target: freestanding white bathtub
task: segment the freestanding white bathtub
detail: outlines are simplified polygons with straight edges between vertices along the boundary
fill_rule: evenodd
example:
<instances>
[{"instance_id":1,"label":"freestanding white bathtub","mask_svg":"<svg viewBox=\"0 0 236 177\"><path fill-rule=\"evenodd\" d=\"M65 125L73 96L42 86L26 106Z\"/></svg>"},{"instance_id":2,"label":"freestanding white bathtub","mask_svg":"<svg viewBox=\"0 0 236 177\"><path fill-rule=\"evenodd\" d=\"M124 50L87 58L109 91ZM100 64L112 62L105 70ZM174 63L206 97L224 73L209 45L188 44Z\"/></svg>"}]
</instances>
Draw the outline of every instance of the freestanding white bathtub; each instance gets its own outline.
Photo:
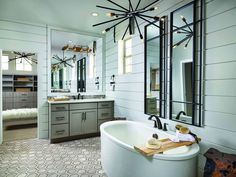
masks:
<instances>
[{"instance_id":1,"label":"freestanding white bathtub","mask_svg":"<svg viewBox=\"0 0 236 177\"><path fill-rule=\"evenodd\" d=\"M103 169L108 176L109 177L195 177L197 173L197 156L199 152L199 146L196 144L188 147L186 146L167 151L162 154L157 154L151 157L146 157L137 152L132 146L144 145L149 138L151 138L153 133L157 133L160 139L165 138L169 136L166 132L146 126L146 125L141 123L130 121L113 121L111 122L107 122L101 125L100 129L101 135L101 160Z\"/></svg>"}]
</instances>

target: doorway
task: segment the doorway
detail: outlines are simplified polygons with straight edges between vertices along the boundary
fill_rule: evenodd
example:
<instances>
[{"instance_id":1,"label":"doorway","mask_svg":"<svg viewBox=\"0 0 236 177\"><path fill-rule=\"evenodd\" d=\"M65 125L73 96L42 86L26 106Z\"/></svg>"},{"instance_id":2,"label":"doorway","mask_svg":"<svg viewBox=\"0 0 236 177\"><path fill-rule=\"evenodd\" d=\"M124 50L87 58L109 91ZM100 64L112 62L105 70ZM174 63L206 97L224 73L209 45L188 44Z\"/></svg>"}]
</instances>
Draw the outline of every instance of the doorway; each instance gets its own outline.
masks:
<instances>
[{"instance_id":1,"label":"doorway","mask_svg":"<svg viewBox=\"0 0 236 177\"><path fill-rule=\"evenodd\" d=\"M3 142L12 141L26 139L37 138L37 117L38 113L37 108L37 92L38 88L37 75L38 72L37 67L37 56L35 53L31 53L14 51L2 51L1 63L1 74L2 82L1 80L2 97L1 104L2 114L2 118Z\"/></svg>"}]
</instances>

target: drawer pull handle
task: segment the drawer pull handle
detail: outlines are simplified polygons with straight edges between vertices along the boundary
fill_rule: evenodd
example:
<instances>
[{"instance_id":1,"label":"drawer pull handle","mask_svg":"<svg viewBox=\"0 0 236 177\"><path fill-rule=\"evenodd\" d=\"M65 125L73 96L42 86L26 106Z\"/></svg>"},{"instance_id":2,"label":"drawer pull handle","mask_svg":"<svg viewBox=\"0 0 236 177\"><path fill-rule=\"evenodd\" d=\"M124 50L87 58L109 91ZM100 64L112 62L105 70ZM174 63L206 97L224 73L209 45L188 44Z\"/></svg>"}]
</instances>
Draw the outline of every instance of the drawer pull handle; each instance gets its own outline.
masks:
<instances>
[{"instance_id":1,"label":"drawer pull handle","mask_svg":"<svg viewBox=\"0 0 236 177\"><path fill-rule=\"evenodd\" d=\"M25 99L21 99L21 101L28 101Z\"/></svg>"},{"instance_id":2,"label":"drawer pull handle","mask_svg":"<svg viewBox=\"0 0 236 177\"><path fill-rule=\"evenodd\" d=\"M103 104L100 106L104 107L108 107L110 105L108 104Z\"/></svg>"},{"instance_id":3,"label":"drawer pull handle","mask_svg":"<svg viewBox=\"0 0 236 177\"><path fill-rule=\"evenodd\" d=\"M64 117L56 117L56 120L64 120L66 118Z\"/></svg>"},{"instance_id":4,"label":"drawer pull handle","mask_svg":"<svg viewBox=\"0 0 236 177\"><path fill-rule=\"evenodd\" d=\"M109 115L109 113L102 113L102 115L101 113L102 117Z\"/></svg>"},{"instance_id":5,"label":"drawer pull handle","mask_svg":"<svg viewBox=\"0 0 236 177\"><path fill-rule=\"evenodd\" d=\"M27 96L27 94L21 94L21 96Z\"/></svg>"},{"instance_id":6,"label":"drawer pull handle","mask_svg":"<svg viewBox=\"0 0 236 177\"><path fill-rule=\"evenodd\" d=\"M55 134L62 134L66 131L64 130L59 130L55 132L57 133Z\"/></svg>"},{"instance_id":7,"label":"drawer pull handle","mask_svg":"<svg viewBox=\"0 0 236 177\"><path fill-rule=\"evenodd\" d=\"M66 108L64 107L56 107L56 109L60 110L64 110Z\"/></svg>"}]
</instances>

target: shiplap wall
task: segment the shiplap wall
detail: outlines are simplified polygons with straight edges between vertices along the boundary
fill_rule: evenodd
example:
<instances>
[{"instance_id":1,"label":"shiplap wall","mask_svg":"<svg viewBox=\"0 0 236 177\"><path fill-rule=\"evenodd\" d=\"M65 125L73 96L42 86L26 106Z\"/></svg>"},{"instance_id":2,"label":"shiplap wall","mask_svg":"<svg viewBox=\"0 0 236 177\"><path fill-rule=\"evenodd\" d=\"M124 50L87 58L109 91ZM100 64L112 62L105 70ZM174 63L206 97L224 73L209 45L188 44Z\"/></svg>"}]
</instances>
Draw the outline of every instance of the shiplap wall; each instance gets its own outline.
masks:
<instances>
[{"instance_id":1,"label":"shiplap wall","mask_svg":"<svg viewBox=\"0 0 236 177\"><path fill-rule=\"evenodd\" d=\"M96 48L95 63L94 63L96 67L95 68L94 77L92 78L89 77L90 68L89 59L86 61L87 68L86 66L86 92L91 93L102 93L103 89L103 84L102 80L103 76L103 68L104 70L103 63L103 40L102 38L98 38L100 39L96 40ZM95 84L95 78L98 77L99 77L99 87L97 88ZM91 44L88 46L92 48L92 46L94 44Z\"/></svg>"},{"instance_id":2,"label":"shiplap wall","mask_svg":"<svg viewBox=\"0 0 236 177\"><path fill-rule=\"evenodd\" d=\"M201 151L199 155L198 176L203 176L203 170L205 163L205 159L203 155L210 146L226 152L236 154L236 91L236 34L236 0L206 0L205 4L206 12L205 29L205 38L206 44L204 54L204 93L204 111L203 115L204 121L204 126L200 128L191 126L192 131L199 135L203 141L200 143ZM147 117L144 113L144 49L143 43L139 38L136 30L136 34L133 38L133 72L125 75L118 75L118 53L117 44L113 44L112 33L108 33L106 37L106 96L115 99L115 116L124 116L131 120L140 121L145 121ZM160 11L159 15L169 15L170 12L191 1L183 0L166 0L159 3ZM109 85L110 75L116 74L116 87L115 92L111 90ZM170 121L168 119L161 122L168 122L171 128L177 122ZM142 31L145 24L141 24Z\"/></svg>"},{"instance_id":3,"label":"shiplap wall","mask_svg":"<svg viewBox=\"0 0 236 177\"><path fill-rule=\"evenodd\" d=\"M14 50L15 51L26 52L30 52L37 53L38 64L37 69L39 71L38 76L38 82L41 84L38 84L38 138L48 138L48 118L47 95L47 49L46 45L47 41L47 35L46 31L47 27L42 25L42 26L32 24L28 24L19 22L15 22L3 20L0 20L0 49L8 51Z\"/></svg>"}]
</instances>

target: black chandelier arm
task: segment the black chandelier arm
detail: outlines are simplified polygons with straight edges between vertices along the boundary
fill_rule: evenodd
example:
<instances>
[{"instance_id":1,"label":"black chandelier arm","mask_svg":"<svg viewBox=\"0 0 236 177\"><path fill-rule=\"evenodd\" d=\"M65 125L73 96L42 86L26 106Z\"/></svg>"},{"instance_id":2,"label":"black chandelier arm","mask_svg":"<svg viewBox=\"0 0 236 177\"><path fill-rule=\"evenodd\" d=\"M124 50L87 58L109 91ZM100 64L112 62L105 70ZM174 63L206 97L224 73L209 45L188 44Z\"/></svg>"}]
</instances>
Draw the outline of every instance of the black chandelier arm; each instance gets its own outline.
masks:
<instances>
[{"instance_id":1,"label":"black chandelier arm","mask_svg":"<svg viewBox=\"0 0 236 177\"><path fill-rule=\"evenodd\" d=\"M56 60L62 62L60 61L64 61L57 56L57 55L52 57L52 58Z\"/></svg>"},{"instance_id":2,"label":"black chandelier arm","mask_svg":"<svg viewBox=\"0 0 236 177\"><path fill-rule=\"evenodd\" d=\"M19 52L13 51L14 54L19 55L23 55Z\"/></svg>"},{"instance_id":3,"label":"black chandelier arm","mask_svg":"<svg viewBox=\"0 0 236 177\"><path fill-rule=\"evenodd\" d=\"M124 16L122 17L121 17L114 19L106 21L99 23L98 23L94 25L93 26L93 27L101 25L115 21L116 21L127 17Z\"/></svg>"},{"instance_id":4,"label":"black chandelier arm","mask_svg":"<svg viewBox=\"0 0 236 177\"><path fill-rule=\"evenodd\" d=\"M155 0L155 1L151 3L143 8L141 9L145 9L151 6L159 1L160 0Z\"/></svg>"},{"instance_id":5,"label":"black chandelier arm","mask_svg":"<svg viewBox=\"0 0 236 177\"><path fill-rule=\"evenodd\" d=\"M140 38L141 39L143 39L143 37L141 33L141 31L138 24L136 16L133 16L134 19L139 32Z\"/></svg>"},{"instance_id":6,"label":"black chandelier arm","mask_svg":"<svg viewBox=\"0 0 236 177\"><path fill-rule=\"evenodd\" d=\"M127 0L129 1L129 7L132 11L133 13L134 10L132 5L131 0Z\"/></svg>"},{"instance_id":7,"label":"black chandelier arm","mask_svg":"<svg viewBox=\"0 0 236 177\"><path fill-rule=\"evenodd\" d=\"M160 18L156 16L153 17L151 16L140 14L137 15L140 16L152 19L157 20L161 19Z\"/></svg>"},{"instance_id":8,"label":"black chandelier arm","mask_svg":"<svg viewBox=\"0 0 236 177\"><path fill-rule=\"evenodd\" d=\"M31 59L27 58L30 60L35 63L37 63L37 60L32 58Z\"/></svg>"},{"instance_id":9,"label":"black chandelier arm","mask_svg":"<svg viewBox=\"0 0 236 177\"><path fill-rule=\"evenodd\" d=\"M181 17L182 21L186 24L190 31L193 32L189 25L184 17Z\"/></svg>"},{"instance_id":10,"label":"black chandelier arm","mask_svg":"<svg viewBox=\"0 0 236 177\"><path fill-rule=\"evenodd\" d=\"M187 35L187 36L175 44L174 45L173 47L178 46L193 36L191 35Z\"/></svg>"},{"instance_id":11,"label":"black chandelier arm","mask_svg":"<svg viewBox=\"0 0 236 177\"><path fill-rule=\"evenodd\" d=\"M191 35L188 40L186 44L185 45L185 49L187 47L191 39L192 39L192 35Z\"/></svg>"},{"instance_id":12,"label":"black chandelier arm","mask_svg":"<svg viewBox=\"0 0 236 177\"><path fill-rule=\"evenodd\" d=\"M96 7L106 9L120 12L127 13L128 11L121 10L108 7L97 5L96 6Z\"/></svg>"},{"instance_id":13,"label":"black chandelier arm","mask_svg":"<svg viewBox=\"0 0 236 177\"><path fill-rule=\"evenodd\" d=\"M139 0L137 6L136 4L135 12L137 10L140 4L141 0Z\"/></svg>"},{"instance_id":14,"label":"black chandelier arm","mask_svg":"<svg viewBox=\"0 0 236 177\"><path fill-rule=\"evenodd\" d=\"M155 24L155 23L148 20L144 18L140 15L138 15L138 17L147 22L157 27L157 28L161 28L161 27Z\"/></svg>"},{"instance_id":15,"label":"black chandelier arm","mask_svg":"<svg viewBox=\"0 0 236 177\"><path fill-rule=\"evenodd\" d=\"M110 0L106 0L109 2L127 11L129 10L124 7Z\"/></svg>"},{"instance_id":16,"label":"black chandelier arm","mask_svg":"<svg viewBox=\"0 0 236 177\"><path fill-rule=\"evenodd\" d=\"M25 61L27 61L28 64L32 65L32 63L27 59L29 58L24 57Z\"/></svg>"},{"instance_id":17,"label":"black chandelier arm","mask_svg":"<svg viewBox=\"0 0 236 177\"><path fill-rule=\"evenodd\" d=\"M24 55L28 57L29 56L34 56L36 54L34 53L28 53Z\"/></svg>"},{"instance_id":18,"label":"black chandelier arm","mask_svg":"<svg viewBox=\"0 0 236 177\"><path fill-rule=\"evenodd\" d=\"M122 41L123 40L129 28L129 25L127 25L127 27L122 37Z\"/></svg>"},{"instance_id":19,"label":"black chandelier arm","mask_svg":"<svg viewBox=\"0 0 236 177\"><path fill-rule=\"evenodd\" d=\"M193 33L189 32L183 31L176 31L176 33L181 34L188 34L188 35Z\"/></svg>"},{"instance_id":20,"label":"black chandelier arm","mask_svg":"<svg viewBox=\"0 0 236 177\"><path fill-rule=\"evenodd\" d=\"M70 66L72 69L73 67L73 66L65 61L64 61L60 64L64 64Z\"/></svg>"},{"instance_id":21,"label":"black chandelier arm","mask_svg":"<svg viewBox=\"0 0 236 177\"><path fill-rule=\"evenodd\" d=\"M173 27L177 28L173 31L177 31L180 30L190 33L192 32L183 28L178 27L173 25Z\"/></svg>"},{"instance_id":22,"label":"black chandelier arm","mask_svg":"<svg viewBox=\"0 0 236 177\"><path fill-rule=\"evenodd\" d=\"M11 61L17 60L15 59L23 58L21 57L16 57L9 59L9 63Z\"/></svg>"},{"instance_id":23,"label":"black chandelier arm","mask_svg":"<svg viewBox=\"0 0 236 177\"><path fill-rule=\"evenodd\" d=\"M137 10L137 12L141 14L142 13L148 12L149 11L153 11L155 9L153 8L149 8L151 9L147 9Z\"/></svg>"},{"instance_id":24,"label":"black chandelier arm","mask_svg":"<svg viewBox=\"0 0 236 177\"><path fill-rule=\"evenodd\" d=\"M123 17L126 19L124 19L112 26L106 29L108 31L113 28L115 27L129 18L130 17Z\"/></svg>"}]
</instances>

